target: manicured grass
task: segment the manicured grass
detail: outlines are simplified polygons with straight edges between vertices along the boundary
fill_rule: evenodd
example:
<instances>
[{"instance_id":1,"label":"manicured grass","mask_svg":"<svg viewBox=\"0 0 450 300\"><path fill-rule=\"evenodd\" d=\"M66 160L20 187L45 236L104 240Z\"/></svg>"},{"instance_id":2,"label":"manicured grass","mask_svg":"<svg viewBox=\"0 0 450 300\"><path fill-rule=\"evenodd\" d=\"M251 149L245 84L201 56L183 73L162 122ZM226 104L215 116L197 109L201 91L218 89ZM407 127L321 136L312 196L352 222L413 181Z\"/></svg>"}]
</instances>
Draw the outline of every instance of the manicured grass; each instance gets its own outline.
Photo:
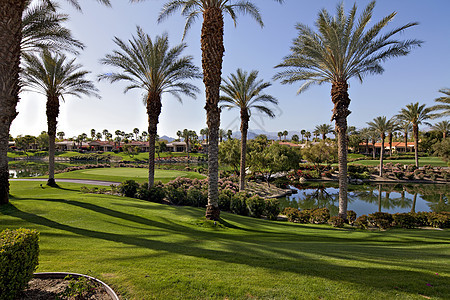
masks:
<instances>
[{"instance_id":1,"label":"manicured grass","mask_svg":"<svg viewBox=\"0 0 450 300\"><path fill-rule=\"evenodd\" d=\"M349 229L334 229L326 225L308 225L262 220L222 213L224 229L195 225L204 214L204 209L199 208L166 206L129 198L106 195L80 194L79 185L62 183L59 188L41 187L36 182L11 182L11 205L0 207L0 229L24 227L40 230L40 262L38 271L66 271L91 274L111 285L125 299L396 299L446 299L450 293L450 236L448 230L414 230L364 231Z\"/></svg>"},{"instance_id":2,"label":"manicured grass","mask_svg":"<svg viewBox=\"0 0 450 300\"><path fill-rule=\"evenodd\" d=\"M438 157L419 157L419 166L421 167L427 165L429 165L437 167L446 167L447 163L440 158ZM383 160L383 164L391 163L396 164L398 163L407 165L409 164L413 164L414 166L415 162L414 159L407 159L389 160L388 158ZM357 164L369 166L378 166L380 161L377 159L375 160L362 160L353 162L349 162L349 164Z\"/></svg>"},{"instance_id":3,"label":"manicured grass","mask_svg":"<svg viewBox=\"0 0 450 300\"><path fill-rule=\"evenodd\" d=\"M141 183L148 181L148 169L144 168L100 168L96 169L90 169L80 170L57 174L55 176L56 179L60 178L81 179L120 182L131 179ZM163 170L155 169L155 181L161 181L166 183L178 177L182 177L203 179L205 176L196 172L181 171L175 170Z\"/></svg>"}]
</instances>

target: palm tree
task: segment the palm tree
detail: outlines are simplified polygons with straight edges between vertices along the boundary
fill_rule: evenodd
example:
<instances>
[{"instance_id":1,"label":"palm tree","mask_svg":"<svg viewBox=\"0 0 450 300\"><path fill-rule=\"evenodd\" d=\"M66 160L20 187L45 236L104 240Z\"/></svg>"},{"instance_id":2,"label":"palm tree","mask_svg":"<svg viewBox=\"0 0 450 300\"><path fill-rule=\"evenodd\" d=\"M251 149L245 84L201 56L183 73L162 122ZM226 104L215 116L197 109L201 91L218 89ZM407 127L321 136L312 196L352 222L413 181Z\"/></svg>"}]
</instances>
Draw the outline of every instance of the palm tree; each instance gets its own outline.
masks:
<instances>
[{"instance_id":1,"label":"palm tree","mask_svg":"<svg viewBox=\"0 0 450 300\"><path fill-rule=\"evenodd\" d=\"M226 133L224 129L219 129L218 136L219 134L219 140L220 144L222 142L224 137L225 137Z\"/></svg>"},{"instance_id":2,"label":"palm tree","mask_svg":"<svg viewBox=\"0 0 450 300\"><path fill-rule=\"evenodd\" d=\"M65 135L65 133L61 131L60 132L56 132L58 133L56 134L60 140L63 140Z\"/></svg>"},{"instance_id":3,"label":"palm tree","mask_svg":"<svg viewBox=\"0 0 450 300\"><path fill-rule=\"evenodd\" d=\"M389 156L392 157L393 141L393 133L398 130L399 130L399 127L395 119L396 118L392 118L389 123L388 126L387 130L389 145Z\"/></svg>"},{"instance_id":4,"label":"palm tree","mask_svg":"<svg viewBox=\"0 0 450 300\"><path fill-rule=\"evenodd\" d=\"M301 133L302 140L301 138L301 140L303 144L303 136L305 135L306 131L307 130L302 129L300 133Z\"/></svg>"},{"instance_id":5,"label":"palm tree","mask_svg":"<svg viewBox=\"0 0 450 300\"><path fill-rule=\"evenodd\" d=\"M379 176L383 176L383 163L384 147L384 143L386 135L386 133L392 126L391 122L392 123L394 123L390 120L387 120L385 116L381 116L374 118L373 121L366 123L368 124L370 129L378 134L381 139L380 161L379 172Z\"/></svg>"},{"instance_id":6,"label":"palm tree","mask_svg":"<svg viewBox=\"0 0 450 300\"><path fill-rule=\"evenodd\" d=\"M91 138L94 139L96 136L96 130L95 129L91 129L90 134L91 134Z\"/></svg>"},{"instance_id":7,"label":"palm tree","mask_svg":"<svg viewBox=\"0 0 450 300\"><path fill-rule=\"evenodd\" d=\"M306 130L305 135L307 141L308 143L310 136L311 138L311 132L307 131Z\"/></svg>"},{"instance_id":8,"label":"palm tree","mask_svg":"<svg viewBox=\"0 0 450 300\"><path fill-rule=\"evenodd\" d=\"M375 131L369 128L368 136L369 134L370 138L371 142L372 140L372 151L373 159L377 158L376 157L376 149L375 145L377 140L379 137L378 133Z\"/></svg>"},{"instance_id":9,"label":"palm tree","mask_svg":"<svg viewBox=\"0 0 450 300\"><path fill-rule=\"evenodd\" d=\"M431 108L426 108L424 104L420 106L418 102L406 105L406 108L402 108L399 113L396 117L400 120L411 124L413 128L414 145L415 155L415 163L416 167L419 167L418 160L418 147L419 129L419 125L423 124L430 125L425 120L432 118L434 114L431 114Z\"/></svg>"},{"instance_id":10,"label":"palm tree","mask_svg":"<svg viewBox=\"0 0 450 300\"><path fill-rule=\"evenodd\" d=\"M19 81L20 63L23 24L22 19L23 14L28 2L27 0L4 0L0 2L0 62L2 62L2 67L0 73L0 106L2 109L0 111L0 132L3 132L0 136L0 205L9 203L9 177L7 153L9 132L11 124L17 115L16 108L19 98L20 85ZM68 0L74 5L79 8L77 0ZM105 4L109 4L109 0L97 0Z\"/></svg>"},{"instance_id":11,"label":"palm tree","mask_svg":"<svg viewBox=\"0 0 450 300\"><path fill-rule=\"evenodd\" d=\"M100 63L119 68L122 72L114 73L106 73L99 76L99 79L106 79L112 83L120 80L124 80L130 83L125 89L125 92L137 88L143 90L145 94L143 101L147 108L149 141L149 189L153 187L154 181L155 141L156 140L158 119L160 114L162 105L161 98L163 93L170 93L176 97L181 101L180 93L195 98L199 89L193 85L183 80L190 79L201 78L198 69L192 62L193 58L190 56L181 56L182 52L187 47L184 43L169 49L168 35L166 34L157 37L153 40L138 27L137 30L137 36L128 41L128 45L117 37L113 40L118 47L119 45L120 50L114 50L112 54L108 54L102 59Z\"/></svg>"},{"instance_id":12,"label":"palm tree","mask_svg":"<svg viewBox=\"0 0 450 300\"><path fill-rule=\"evenodd\" d=\"M49 176L47 184L51 186L55 185L54 173L55 143L57 120L59 113L59 101L64 99L64 95L71 95L79 97L83 95L100 97L93 83L85 78L89 72L81 70L81 66L74 63L75 59L67 61L66 56L61 54L52 55L49 51L45 50L39 56L33 55L24 55L25 67L22 75L23 83L27 89L43 94L47 97L47 103L46 107L49 141Z\"/></svg>"},{"instance_id":13,"label":"palm tree","mask_svg":"<svg viewBox=\"0 0 450 300\"><path fill-rule=\"evenodd\" d=\"M220 89L222 93L220 98L221 108L227 108L229 109L236 108L240 110L240 114L241 124L240 128L241 134L241 146L240 169L240 179L239 188L242 192L245 188L246 160L248 124L250 120L252 108L273 118L275 115L271 109L265 105L269 103L277 105L279 103L273 96L262 93L265 89L271 86L271 83L256 79L259 72L254 70L249 73L240 69L237 69L236 73L231 75L226 79L224 79Z\"/></svg>"},{"instance_id":14,"label":"palm tree","mask_svg":"<svg viewBox=\"0 0 450 300\"><path fill-rule=\"evenodd\" d=\"M281 141L281 137L283 136L283 131L282 133L281 131L277 133L277 135L280 141Z\"/></svg>"},{"instance_id":15,"label":"palm tree","mask_svg":"<svg viewBox=\"0 0 450 300\"><path fill-rule=\"evenodd\" d=\"M345 218L347 210L347 143L347 116L351 113L349 109L350 99L348 93L348 81L352 78L356 78L362 81L365 76L371 74L381 74L384 70L380 64L390 58L407 55L413 47L421 45L421 41L413 40L399 41L391 37L415 25L418 23L409 23L384 34L380 33L394 17L395 12L385 17L371 27L366 29L367 25L372 18L375 0L364 9L359 20L355 20L357 9L356 2L348 14L345 14L343 1L337 8L336 16L332 16L324 9L320 11L316 24L317 32L302 24L297 25L299 34L291 48L291 54L284 58L283 62L277 66L286 69L276 75L275 79L282 79L282 83L289 84L300 81L304 82L298 91L302 92L312 85L328 82L332 84L331 93L334 106L331 120L335 120L335 127L338 141L339 163L339 215Z\"/></svg>"},{"instance_id":16,"label":"palm tree","mask_svg":"<svg viewBox=\"0 0 450 300\"><path fill-rule=\"evenodd\" d=\"M405 148L405 153L408 152L408 144L407 146L408 140L408 133L412 131L412 126L410 122L408 121L406 121L398 120L399 128L402 130L404 138Z\"/></svg>"},{"instance_id":17,"label":"palm tree","mask_svg":"<svg viewBox=\"0 0 450 300\"><path fill-rule=\"evenodd\" d=\"M441 112L436 114L434 117L441 117L450 116L450 90L449 88L445 88L438 91L446 95L435 99L435 101L443 104L438 104L434 106L430 107L430 109L434 111L438 110L442 110Z\"/></svg>"},{"instance_id":18,"label":"palm tree","mask_svg":"<svg viewBox=\"0 0 450 300\"><path fill-rule=\"evenodd\" d=\"M446 135L450 130L450 122L446 120L437 123L432 126L432 129L437 131L443 134L443 138L444 140L446 139Z\"/></svg>"},{"instance_id":19,"label":"palm tree","mask_svg":"<svg viewBox=\"0 0 450 300\"><path fill-rule=\"evenodd\" d=\"M101 132L97 132L96 134L96 138L99 142L101 140L102 136L103 136Z\"/></svg>"},{"instance_id":20,"label":"palm tree","mask_svg":"<svg viewBox=\"0 0 450 300\"><path fill-rule=\"evenodd\" d=\"M291 139L291 141L295 142L299 142L299 138L297 134L294 134Z\"/></svg>"},{"instance_id":21,"label":"palm tree","mask_svg":"<svg viewBox=\"0 0 450 300\"><path fill-rule=\"evenodd\" d=\"M232 138L232 134L233 134L232 130L228 129L230 130L227 130L226 136L227 134L227 140L233 139Z\"/></svg>"},{"instance_id":22,"label":"palm tree","mask_svg":"<svg viewBox=\"0 0 450 300\"><path fill-rule=\"evenodd\" d=\"M283 131L284 140L286 140L287 134L288 136L288 131L286 130Z\"/></svg>"},{"instance_id":23,"label":"palm tree","mask_svg":"<svg viewBox=\"0 0 450 300\"><path fill-rule=\"evenodd\" d=\"M316 128L318 132L318 133L322 135L322 139L324 140L326 139L326 135L333 132L333 129L331 125L327 124L320 124L322 125L317 125Z\"/></svg>"},{"instance_id":24,"label":"palm tree","mask_svg":"<svg viewBox=\"0 0 450 300\"><path fill-rule=\"evenodd\" d=\"M109 131L106 129L105 128L102 132L103 135L105 139L106 142L107 139L107 135L108 137Z\"/></svg>"},{"instance_id":25,"label":"palm tree","mask_svg":"<svg viewBox=\"0 0 450 300\"><path fill-rule=\"evenodd\" d=\"M176 134L177 135L179 140L181 140L182 134L183 134L182 131L178 130Z\"/></svg>"},{"instance_id":26,"label":"palm tree","mask_svg":"<svg viewBox=\"0 0 450 300\"><path fill-rule=\"evenodd\" d=\"M158 20L161 21L178 10L181 10L181 13L186 19L184 35L201 14L203 18L201 33L202 66L203 72L203 80L205 88L206 102L207 124L209 129L208 164L208 204L206 210L206 218L212 220L218 220L220 215L218 203L218 132L220 124L220 110L218 106L220 95L221 74L224 49L223 37L224 35L224 20L223 15L228 14L236 24L237 17L237 13L248 14L254 18L262 27L263 23L257 7L251 1L239 1L234 3L230 0L170 0L164 6ZM274 0L281 3L284 0Z\"/></svg>"}]
</instances>

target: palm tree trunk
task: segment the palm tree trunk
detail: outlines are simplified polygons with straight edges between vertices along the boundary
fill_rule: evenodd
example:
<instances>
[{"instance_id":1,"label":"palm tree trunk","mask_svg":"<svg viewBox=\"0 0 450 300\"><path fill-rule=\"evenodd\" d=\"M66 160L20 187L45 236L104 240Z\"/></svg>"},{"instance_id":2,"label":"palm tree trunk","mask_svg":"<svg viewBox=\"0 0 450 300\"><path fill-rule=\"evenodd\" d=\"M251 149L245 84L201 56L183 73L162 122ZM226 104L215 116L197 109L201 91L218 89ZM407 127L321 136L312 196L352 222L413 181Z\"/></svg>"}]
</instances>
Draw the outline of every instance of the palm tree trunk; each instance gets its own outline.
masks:
<instances>
[{"instance_id":1,"label":"palm tree trunk","mask_svg":"<svg viewBox=\"0 0 450 300\"><path fill-rule=\"evenodd\" d=\"M382 208L381 201L382 203L381 199L382 201L382 192L381 188L382 186L380 183L378 186L378 212L381 212Z\"/></svg>"},{"instance_id":2,"label":"palm tree trunk","mask_svg":"<svg viewBox=\"0 0 450 300\"><path fill-rule=\"evenodd\" d=\"M55 173L55 143L57 123L57 118L59 114L59 100L57 96L48 96L46 106L47 121L48 125L49 145L49 175L47 185L52 186L56 186L55 177L54 179Z\"/></svg>"},{"instance_id":3,"label":"palm tree trunk","mask_svg":"<svg viewBox=\"0 0 450 300\"><path fill-rule=\"evenodd\" d=\"M383 163L384 149L384 145L385 137L383 133L381 136L381 141L380 158L380 165L379 176L382 177L383 175Z\"/></svg>"},{"instance_id":4,"label":"palm tree trunk","mask_svg":"<svg viewBox=\"0 0 450 300\"><path fill-rule=\"evenodd\" d=\"M241 109L241 147L240 168L240 179L239 190L241 191L245 190L246 165L246 149L247 143L248 123L250 118L247 109Z\"/></svg>"},{"instance_id":5,"label":"palm tree trunk","mask_svg":"<svg viewBox=\"0 0 450 300\"><path fill-rule=\"evenodd\" d=\"M149 168L148 189L150 190L154 185L155 160L155 144L157 132L157 125L159 121L159 116L161 112L161 107L162 107L160 95L155 94L153 93L149 93L147 100L148 127L149 153Z\"/></svg>"},{"instance_id":6,"label":"palm tree trunk","mask_svg":"<svg viewBox=\"0 0 450 300\"><path fill-rule=\"evenodd\" d=\"M419 167L418 158L418 137L419 129L417 124L413 124L413 128L414 142L415 160L415 164L417 168Z\"/></svg>"},{"instance_id":7,"label":"palm tree trunk","mask_svg":"<svg viewBox=\"0 0 450 300\"><path fill-rule=\"evenodd\" d=\"M369 153L369 148L368 147L369 141L367 138L365 141L365 152L368 153Z\"/></svg>"},{"instance_id":8,"label":"palm tree trunk","mask_svg":"<svg viewBox=\"0 0 450 300\"><path fill-rule=\"evenodd\" d=\"M411 209L411 212L414 213L415 213L415 209L417 198L417 193L414 193L413 202Z\"/></svg>"},{"instance_id":9,"label":"palm tree trunk","mask_svg":"<svg viewBox=\"0 0 450 300\"><path fill-rule=\"evenodd\" d=\"M404 134L405 149L405 153L409 152L408 151L407 145L408 139L408 134L406 130Z\"/></svg>"},{"instance_id":10,"label":"palm tree trunk","mask_svg":"<svg viewBox=\"0 0 450 300\"><path fill-rule=\"evenodd\" d=\"M19 84L20 43L22 36L22 15L25 4L25 0L2 0L0 3L0 204L9 204L9 177L8 160L7 156L10 126L12 122L17 115L16 106L19 100L18 94L20 89Z\"/></svg>"},{"instance_id":11,"label":"palm tree trunk","mask_svg":"<svg viewBox=\"0 0 450 300\"><path fill-rule=\"evenodd\" d=\"M388 135L389 141L389 148L390 146L389 153L389 157L392 157L392 150L393 136L392 132L389 132L389 137Z\"/></svg>"},{"instance_id":12,"label":"palm tree trunk","mask_svg":"<svg viewBox=\"0 0 450 300\"><path fill-rule=\"evenodd\" d=\"M373 159L377 158L376 157L376 146L375 148L376 141L374 140L372 140L372 145L373 155Z\"/></svg>"},{"instance_id":13,"label":"palm tree trunk","mask_svg":"<svg viewBox=\"0 0 450 300\"><path fill-rule=\"evenodd\" d=\"M348 203L347 194L348 189L347 168L347 153L348 149L347 142L347 116L351 113L348 108L350 101L348 94L348 84L344 81L338 82L334 81L332 84L331 96L334 104L333 113L331 120L335 120L335 125L338 141L339 183L339 216L345 219L347 218L347 201Z\"/></svg>"},{"instance_id":14,"label":"palm tree trunk","mask_svg":"<svg viewBox=\"0 0 450 300\"><path fill-rule=\"evenodd\" d=\"M220 110L218 106L224 48L223 41L223 31L224 25L222 12L220 8L207 6L203 12L203 21L201 35L202 65L203 73L203 80L205 87L206 104L205 107L207 114L207 123L209 130L208 163L208 204L206 208L206 218L210 220L218 220L220 216L220 212L218 204L218 134L220 123Z\"/></svg>"}]
</instances>

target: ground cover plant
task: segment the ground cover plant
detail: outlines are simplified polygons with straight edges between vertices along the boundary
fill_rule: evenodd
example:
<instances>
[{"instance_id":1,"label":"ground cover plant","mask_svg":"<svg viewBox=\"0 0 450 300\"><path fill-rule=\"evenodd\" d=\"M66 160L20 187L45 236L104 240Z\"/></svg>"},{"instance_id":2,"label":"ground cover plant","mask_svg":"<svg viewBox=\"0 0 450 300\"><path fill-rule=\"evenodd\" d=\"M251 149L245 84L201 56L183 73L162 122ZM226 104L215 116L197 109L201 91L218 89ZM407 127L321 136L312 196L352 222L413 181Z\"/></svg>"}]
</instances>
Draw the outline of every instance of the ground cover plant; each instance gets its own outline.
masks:
<instances>
[{"instance_id":1,"label":"ground cover plant","mask_svg":"<svg viewBox=\"0 0 450 300\"><path fill-rule=\"evenodd\" d=\"M79 193L80 185L60 182L60 188L41 187L35 182L11 182L11 204L0 207L0 229L24 227L40 231L40 258L38 271L69 271L93 275L108 283L125 299L245 299L249 298L266 299L421 299L425 298L444 299L450 294L450 267L448 263L450 238L448 230L392 229L384 232L349 229L335 229L328 225L295 224L286 222L263 220L222 213L221 226L214 226L213 222L202 222L205 210L201 208L169 206L123 197Z\"/></svg>"}]
</instances>

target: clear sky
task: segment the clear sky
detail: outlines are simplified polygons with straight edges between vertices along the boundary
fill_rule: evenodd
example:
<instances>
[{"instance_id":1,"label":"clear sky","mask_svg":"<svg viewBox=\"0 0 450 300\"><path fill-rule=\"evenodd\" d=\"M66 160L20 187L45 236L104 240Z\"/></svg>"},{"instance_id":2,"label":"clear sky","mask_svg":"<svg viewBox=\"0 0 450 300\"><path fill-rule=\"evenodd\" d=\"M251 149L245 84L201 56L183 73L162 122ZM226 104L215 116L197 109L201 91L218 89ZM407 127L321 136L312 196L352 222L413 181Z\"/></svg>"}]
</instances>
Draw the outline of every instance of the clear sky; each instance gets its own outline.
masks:
<instances>
[{"instance_id":1,"label":"clear sky","mask_svg":"<svg viewBox=\"0 0 450 300\"><path fill-rule=\"evenodd\" d=\"M350 109L352 113L348 118L349 124L360 128L365 127L367 122L378 116L391 117L407 104L417 101L432 106L436 97L443 96L437 90L450 86L450 19L448 15L450 8L450 0L378 0L372 24L395 10L398 14L388 29L401 26L409 22L421 23L396 37L403 39L419 39L424 41L423 47L414 49L408 56L393 59L383 64L385 71L382 75L367 76L362 84L356 80L350 80L349 95L351 99ZM302 23L313 27L319 10L325 8L334 15L337 0L288 0L282 5L271 0L252 0L259 8L265 25L262 29L249 15L239 15L237 28L229 17L225 17L225 53L223 67L223 76L227 76L238 68L246 70L258 70L260 79L270 82L277 71L274 67L288 54L292 41L298 35L294 24ZM138 3L130 3L125 0L112 0L112 9L91 0L80 0L83 12L78 12L65 1L61 0L63 12L70 15L70 21L65 25L73 31L73 35L87 46L76 60L91 72L90 78L95 81L98 74L114 70L100 64L99 59L117 49L112 39L116 36L126 41L136 34L136 26L141 26L152 38L167 31L171 45L180 44L185 20L178 12L161 23L157 23L157 18L162 7L168 0L149 0ZM57 131L64 131L68 138L83 133L89 134L92 128L98 131L106 129L113 133L117 129L130 133L134 127L147 131L147 118L140 91L136 90L123 94L124 82L111 84L105 81L96 84L103 99L67 97L61 105ZM317 125L330 122L332 106L330 95L331 85L314 86L298 96L296 92L300 84L282 85L277 81L265 91L279 99L279 106L275 108L276 118L270 119L253 115L249 129L262 129L269 132L311 130ZM185 97L182 104L168 94L163 96L163 106L157 134L176 137L176 131L186 128L198 131L206 126L205 100L202 80L194 81L202 91L196 100ZM26 134L36 135L47 129L45 111L45 98L35 93L21 93L21 99L17 107L19 114L12 124L11 135ZM188 47L184 53L193 56L195 64L201 67L200 34L202 20L200 17L185 39ZM224 110L221 116L221 128L239 131L238 110ZM356 0L360 12L370 2L365 0ZM346 10L350 9L355 1L344 0Z\"/></svg>"}]
</instances>

